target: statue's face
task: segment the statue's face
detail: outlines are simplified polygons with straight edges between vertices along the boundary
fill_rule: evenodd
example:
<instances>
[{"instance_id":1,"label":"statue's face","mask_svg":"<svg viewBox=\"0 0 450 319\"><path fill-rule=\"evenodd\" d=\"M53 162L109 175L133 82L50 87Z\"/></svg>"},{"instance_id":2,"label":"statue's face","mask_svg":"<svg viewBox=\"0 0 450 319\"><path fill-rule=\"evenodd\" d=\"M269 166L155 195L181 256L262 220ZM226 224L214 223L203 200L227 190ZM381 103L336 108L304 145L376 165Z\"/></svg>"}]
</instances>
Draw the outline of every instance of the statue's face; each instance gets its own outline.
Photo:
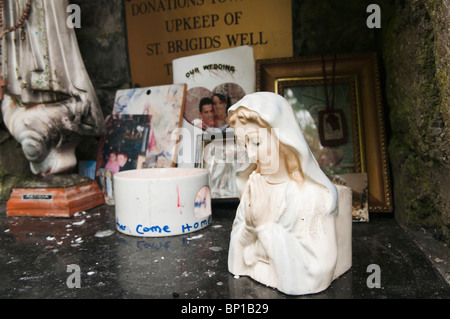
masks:
<instances>
[{"instance_id":1,"label":"statue's face","mask_svg":"<svg viewBox=\"0 0 450 319\"><path fill-rule=\"evenodd\" d=\"M262 127L255 123L250 123L244 124L237 120L234 126L234 129L237 140L245 149L249 159L253 163L257 163L261 170L261 174L272 174L277 172L279 167L279 141L273 130Z\"/></svg>"}]
</instances>

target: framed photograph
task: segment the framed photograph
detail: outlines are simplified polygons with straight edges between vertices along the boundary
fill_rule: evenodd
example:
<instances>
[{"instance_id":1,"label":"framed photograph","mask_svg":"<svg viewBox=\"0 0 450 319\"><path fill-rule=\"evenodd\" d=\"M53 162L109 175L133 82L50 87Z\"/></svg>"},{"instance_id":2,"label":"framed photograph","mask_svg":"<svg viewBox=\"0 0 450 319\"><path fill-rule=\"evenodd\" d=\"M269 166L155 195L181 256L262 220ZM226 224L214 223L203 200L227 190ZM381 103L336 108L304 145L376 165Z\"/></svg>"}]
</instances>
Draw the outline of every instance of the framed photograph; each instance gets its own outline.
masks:
<instances>
[{"instance_id":1,"label":"framed photograph","mask_svg":"<svg viewBox=\"0 0 450 319\"><path fill-rule=\"evenodd\" d=\"M173 84L171 85L165 85L141 88L123 89L116 92L115 100L112 115L124 117L128 116L147 115L151 116L151 130L149 133L149 144L142 157L139 158L139 164L143 164L138 168L154 168L175 167L177 158L177 150L184 109L186 92L186 84Z\"/></svg>"},{"instance_id":2,"label":"framed photograph","mask_svg":"<svg viewBox=\"0 0 450 319\"><path fill-rule=\"evenodd\" d=\"M347 129L344 111L340 109L338 110L331 110L323 109L318 112L318 123L319 137L322 145L325 146L332 146L330 147L341 145L347 143Z\"/></svg>"},{"instance_id":3,"label":"framed photograph","mask_svg":"<svg viewBox=\"0 0 450 319\"><path fill-rule=\"evenodd\" d=\"M256 84L254 51L251 46L239 46L232 48L182 57L173 60L173 83L186 83L187 89L182 126L183 131L180 138L179 149L183 151L178 154L177 161L177 167L204 167L210 171L211 198L215 201L235 201L239 199L239 193L236 187L236 179L233 173L235 164L228 162L222 162L221 156L233 154L235 147L233 129L229 126L227 112L229 107L246 95L255 91ZM214 156L208 151L215 151Z\"/></svg>"},{"instance_id":4,"label":"framed photograph","mask_svg":"<svg viewBox=\"0 0 450 319\"><path fill-rule=\"evenodd\" d=\"M239 198L239 192L236 181L236 170L240 169L243 165L248 165L244 150L240 149L238 145L235 141L234 135L223 136L217 135L209 135L205 134L203 139L202 148L202 160L201 167L210 170L210 180L211 198L216 199L224 199Z\"/></svg>"},{"instance_id":5,"label":"framed photograph","mask_svg":"<svg viewBox=\"0 0 450 319\"><path fill-rule=\"evenodd\" d=\"M331 177L342 174L367 173L369 205L369 212L393 212L392 195L382 103L380 88L377 57L372 53L330 56L302 57L256 60L257 91L268 91L277 93L285 97L291 104L310 147L323 170ZM335 94L335 109L331 112L325 108L324 98L326 90L333 89ZM330 85L333 74L334 86ZM324 70L327 81L325 86Z\"/></svg>"},{"instance_id":6,"label":"framed photograph","mask_svg":"<svg viewBox=\"0 0 450 319\"><path fill-rule=\"evenodd\" d=\"M332 182L337 185L343 185L349 187L352 191L352 222L369 222L368 199L368 192L367 173L349 173L351 174L333 175Z\"/></svg>"},{"instance_id":7,"label":"framed photograph","mask_svg":"<svg viewBox=\"0 0 450 319\"><path fill-rule=\"evenodd\" d=\"M360 151L362 143L360 129L360 105L356 98L356 79L352 76L343 76L335 79L335 110L326 110L325 84L322 77L314 77L280 82L277 92L285 97L292 107L309 146L323 171L330 176L337 174L346 174L364 171L364 154Z\"/></svg>"},{"instance_id":8,"label":"framed photograph","mask_svg":"<svg viewBox=\"0 0 450 319\"><path fill-rule=\"evenodd\" d=\"M113 185L113 175L119 172L134 169L141 169L145 160L148 146L152 140L152 115L139 115L135 114L129 115L116 114L107 116L105 120L106 134L100 141L96 164L95 175L100 186L104 194L106 204L114 206Z\"/></svg>"},{"instance_id":9,"label":"framed photograph","mask_svg":"<svg viewBox=\"0 0 450 319\"><path fill-rule=\"evenodd\" d=\"M113 175L120 171L142 168L142 158L145 158L148 147L153 139L151 126L152 122L152 115L125 115L117 114L109 116L105 119L105 124L107 132L105 136L100 143L97 161L97 169L103 168L111 171Z\"/></svg>"},{"instance_id":10,"label":"framed photograph","mask_svg":"<svg viewBox=\"0 0 450 319\"><path fill-rule=\"evenodd\" d=\"M115 203L114 197L113 180L113 174L112 170L108 169L101 168L100 170L99 168L99 185L104 195L105 201L107 205L114 205Z\"/></svg>"}]
</instances>

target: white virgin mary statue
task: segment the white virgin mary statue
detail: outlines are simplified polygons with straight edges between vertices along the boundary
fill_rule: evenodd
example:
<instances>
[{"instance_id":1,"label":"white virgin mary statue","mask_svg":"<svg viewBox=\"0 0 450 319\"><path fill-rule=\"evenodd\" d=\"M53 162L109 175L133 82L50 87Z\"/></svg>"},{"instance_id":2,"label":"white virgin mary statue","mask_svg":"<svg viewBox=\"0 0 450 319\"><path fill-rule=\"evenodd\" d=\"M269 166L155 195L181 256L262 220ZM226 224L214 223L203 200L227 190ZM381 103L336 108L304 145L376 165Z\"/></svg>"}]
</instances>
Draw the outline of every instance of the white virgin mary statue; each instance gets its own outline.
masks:
<instances>
[{"instance_id":1,"label":"white virgin mary statue","mask_svg":"<svg viewBox=\"0 0 450 319\"><path fill-rule=\"evenodd\" d=\"M74 29L67 23L69 2L65 0L4 0L2 11L3 29L8 29L23 20L23 24L5 35L2 39L2 75L7 83L1 107L4 123L12 135L22 146L25 156L30 162L31 171L35 174L45 175L66 172L76 166L75 148L81 136L99 136L105 132L104 118L93 87L85 68L79 49ZM30 9L28 15L22 19L28 5Z\"/></svg>"},{"instance_id":2,"label":"white virgin mary statue","mask_svg":"<svg viewBox=\"0 0 450 319\"><path fill-rule=\"evenodd\" d=\"M351 190L346 187L332 184L320 168L312 154L304 138L291 106L281 95L267 92L260 92L247 95L229 109L230 124L234 129L237 140L245 149L251 164L248 169L237 177L237 181L241 196L231 234L228 263L229 272L239 276L249 276L255 280L289 295L299 295L317 293L326 289L332 281L348 270L352 264L351 235L352 221Z\"/></svg>"}]
</instances>

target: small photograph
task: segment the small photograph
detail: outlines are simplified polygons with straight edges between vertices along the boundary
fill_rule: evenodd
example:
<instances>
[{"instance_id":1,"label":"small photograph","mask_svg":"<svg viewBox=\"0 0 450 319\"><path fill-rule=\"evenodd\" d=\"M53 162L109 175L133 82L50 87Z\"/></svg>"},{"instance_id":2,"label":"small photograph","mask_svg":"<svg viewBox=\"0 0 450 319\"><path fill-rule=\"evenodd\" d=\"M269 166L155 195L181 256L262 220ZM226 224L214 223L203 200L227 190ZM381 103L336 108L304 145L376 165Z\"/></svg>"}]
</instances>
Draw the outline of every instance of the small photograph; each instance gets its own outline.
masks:
<instances>
[{"instance_id":1,"label":"small photograph","mask_svg":"<svg viewBox=\"0 0 450 319\"><path fill-rule=\"evenodd\" d=\"M152 147L154 143L154 135L151 126L151 115L118 115L109 116L105 121L107 133L100 148L97 164L98 168L102 168L111 171L113 175L120 171L142 168L143 164L142 158L145 158L148 148Z\"/></svg>"},{"instance_id":2,"label":"small photograph","mask_svg":"<svg viewBox=\"0 0 450 319\"><path fill-rule=\"evenodd\" d=\"M326 147L333 147L341 145L345 145L347 142L347 128L344 114L342 110L323 110L319 112L319 135L321 144Z\"/></svg>"},{"instance_id":3,"label":"small photograph","mask_svg":"<svg viewBox=\"0 0 450 319\"><path fill-rule=\"evenodd\" d=\"M231 175L234 170L233 163L220 162L223 155L233 153L234 146L224 147L218 140L234 138L234 132L230 126L227 112L230 107L236 103L246 95L255 91L256 87L255 59L253 47L247 45L172 59L173 83L186 83L187 87L181 136L179 146L180 151L177 155L177 161L178 167L206 167L210 173L211 196L212 200L225 198L232 200L238 199L238 193L235 189L236 177Z\"/></svg>"},{"instance_id":4,"label":"small photograph","mask_svg":"<svg viewBox=\"0 0 450 319\"><path fill-rule=\"evenodd\" d=\"M115 205L114 195L113 180L113 174L111 170L103 168L99 170L99 185L104 195L106 205Z\"/></svg>"},{"instance_id":5,"label":"small photograph","mask_svg":"<svg viewBox=\"0 0 450 319\"><path fill-rule=\"evenodd\" d=\"M357 119L357 104L355 98L355 83L353 78L341 78L335 82L335 89L336 109L327 109L323 80L298 80L288 83L283 90L283 95L291 104L304 136L311 150L323 171L328 175L355 173L361 171L361 159L359 147L359 137Z\"/></svg>"},{"instance_id":6,"label":"small photograph","mask_svg":"<svg viewBox=\"0 0 450 319\"><path fill-rule=\"evenodd\" d=\"M333 183L346 186L352 189L352 218L353 222L369 222L369 205L368 184L367 173L352 173L348 174L334 175L331 179Z\"/></svg>"},{"instance_id":7,"label":"small photograph","mask_svg":"<svg viewBox=\"0 0 450 319\"><path fill-rule=\"evenodd\" d=\"M244 90L237 84L233 83L224 83L217 86L211 91L203 87L196 87L192 88L187 91L185 111L184 112L184 118L191 124L208 132L224 132L232 130L229 126L227 112L230 107L244 96L245 94Z\"/></svg>"},{"instance_id":8,"label":"small photograph","mask_svg":"<svg viewBox=\"0 0 450 319\"><path fill-rule=\"evenodd\" d=\"M211 196L213 199L222 198L234 198L239 197L239 192L236 181L236 173L239 169L248 164L248 160L243 149L236 142L234 137L223 138L212 135L205 134L204 136L202 150L202 168L208 169L210 173L210 180Z\"/></svg>"},{"instance_id":9,"label":"small photograph","mask_svg":"<svg viewBox=\"0 0 450 319\"><path fill-rule=\"evenodd\" d=\"M150 87L119 90L116 93L115 101L113 111L113 116L120 115L124 116L135 115L146 115L151 116L152 121L151 132L151 140L145 155L144 155L143 168L153 168L174 167L176 162L176 148L178 143L185 101L186 88L186 84L174 84L172 85L166 85Z\"/></svg>"},{"instance_id":10,"label":"small photograph","mask_svg":"<svg viewBox=\"0 0 450 319\"><path fill-rule=\"evenodd\" d=\"M195 87L187 91L184 119L195 127L202 129L201 133L195 136L194 141L195 167L201 167L206 168L210 171L211 189L211 196L213 199L220 198L236 198L239 196L235 180L236 168L238 164L235 162L236 156L236 148L233 129L229 125L227 112L230 107L244 96L245 92L238 84L232 83L224 83L217 86L211 91L203 87Z\"/></svg>"}]
</instances>

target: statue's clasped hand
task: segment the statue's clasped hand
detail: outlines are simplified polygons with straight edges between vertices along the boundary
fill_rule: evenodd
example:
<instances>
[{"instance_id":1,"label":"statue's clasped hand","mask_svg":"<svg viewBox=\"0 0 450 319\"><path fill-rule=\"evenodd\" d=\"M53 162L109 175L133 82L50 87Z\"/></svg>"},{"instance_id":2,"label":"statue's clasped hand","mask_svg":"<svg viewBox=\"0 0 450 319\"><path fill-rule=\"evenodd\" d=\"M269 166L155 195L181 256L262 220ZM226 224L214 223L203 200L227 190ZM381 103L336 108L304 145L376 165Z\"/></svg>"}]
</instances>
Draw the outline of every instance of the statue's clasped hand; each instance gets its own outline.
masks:
<instances>
[{"instance_id":1,"label":"statue's clasped hand","mask_svg":"<svg viewBox=\"0 0 450 319\"><path fill-rule=\"evenodd\" d=\"M245 209L245 220L247 225L254 228L257 228L269 222L270 222L269 198L269 194L265 180L261 174L253 172L250 176L247 185L247 195L249 199L249 204Z\"/></svg>"}]
</instances>

